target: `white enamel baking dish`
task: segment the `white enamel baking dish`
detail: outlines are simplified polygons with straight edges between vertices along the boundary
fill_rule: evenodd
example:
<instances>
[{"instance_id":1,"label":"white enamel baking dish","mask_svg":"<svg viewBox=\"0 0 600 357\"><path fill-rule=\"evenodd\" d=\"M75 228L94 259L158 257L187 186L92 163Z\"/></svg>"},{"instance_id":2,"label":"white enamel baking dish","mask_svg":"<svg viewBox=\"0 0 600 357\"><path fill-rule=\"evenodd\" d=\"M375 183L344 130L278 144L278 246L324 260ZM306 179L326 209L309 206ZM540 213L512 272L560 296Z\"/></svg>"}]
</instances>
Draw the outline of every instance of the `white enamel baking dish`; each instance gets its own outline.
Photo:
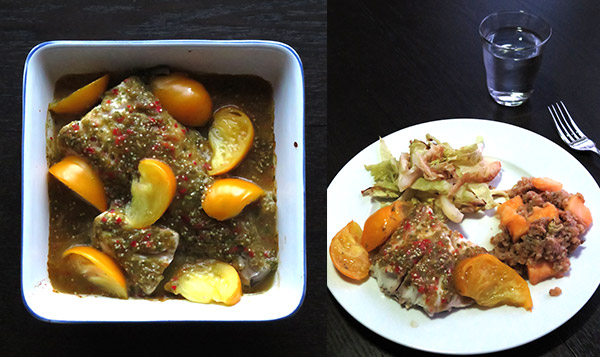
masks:
<instances>
[{"instance_id":1,"label":"white enamel baking dish","mask_svg":"<svg viewBox=\"0 0 600 357\"><path fill-rule=\"evenodd\" d=\"M42 43L31 50L25 62L23 83L22 164L22 296L27 309L38 319L57 322L174 321L255 321L280 319L289 316L299 309L304 297L306 281L305 243L304 107L304 91L302 63L297 53L289 46L279 42L265 41L158 40L154 41L57 41ZM47 269L48 239L48 224L47 165L45 151L47 106L52 99L56 80L66 74L102 72L115 72L152 67L159 65L167 65L196 72L257 75L272 83L275 106L275 132L277 163L276 169L279 243L279 265L272 287L264 293L244 295L239 303L231 307L212 304L197 304L182 300L168 300L164 301L135 299L123 300L97 296L78 296L54 291L49 281Z\"/></svg>"}]
</instances>

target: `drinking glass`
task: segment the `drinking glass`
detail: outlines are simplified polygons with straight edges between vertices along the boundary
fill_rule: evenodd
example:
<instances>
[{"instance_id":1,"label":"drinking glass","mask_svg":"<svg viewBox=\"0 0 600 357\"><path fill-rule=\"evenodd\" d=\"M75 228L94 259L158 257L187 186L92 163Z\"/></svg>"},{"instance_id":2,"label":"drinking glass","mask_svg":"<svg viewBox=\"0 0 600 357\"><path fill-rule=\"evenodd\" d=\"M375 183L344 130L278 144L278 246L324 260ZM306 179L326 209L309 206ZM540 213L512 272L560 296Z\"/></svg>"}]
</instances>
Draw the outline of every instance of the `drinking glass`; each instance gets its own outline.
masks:
<instances>
[{"instance_id":1,"label":"drinking glass","mask_svg":"<svg viewBox=\"0 0 600 357\"><path fill-rule=\"evenodd\" d=\"M495 101L502 105L511 107L518 106L525 102L533 94L535 77L540 67L544 46L551 36L552 29L544 20L537 16L520 11L493 13L484 18L479 27L479 32L483 45L483 55L488 92Z\"/></svg>"}]
</instances>

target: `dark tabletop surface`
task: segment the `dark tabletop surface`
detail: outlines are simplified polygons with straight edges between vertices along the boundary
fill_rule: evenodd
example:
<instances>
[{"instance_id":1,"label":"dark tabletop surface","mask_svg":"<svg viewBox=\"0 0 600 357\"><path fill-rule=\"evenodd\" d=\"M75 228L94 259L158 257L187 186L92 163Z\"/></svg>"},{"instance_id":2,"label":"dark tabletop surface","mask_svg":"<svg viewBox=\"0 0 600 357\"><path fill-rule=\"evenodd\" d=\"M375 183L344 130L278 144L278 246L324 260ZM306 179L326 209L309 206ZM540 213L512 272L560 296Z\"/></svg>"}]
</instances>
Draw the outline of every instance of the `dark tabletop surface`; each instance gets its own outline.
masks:
<instances>
[{"instance_id":1,"label":"dark tabletop surface","mask_svg":"<svg viewBox=\"0 0 600 357\"><path fill-rule=\"evenodd\" d=\"M263 1L135 1L9 1L1 0L0 5L0 25L1 61L0 102L3 109L0 115L0 163L0 172L3 183L0 193L0 226L3 232L0 245L0 356L13 356L128 355L242 355L299 355L312 356L325 354L325 312L323 300L327 294L323 264L322 244L315 237L324 236L325 218L322 202L325 193L326 115L326 0L293 1L289 0ZM146 39L259 39L281 41L296 49L303 63L305 83L305 124L306 166L312 168L306 172L306 187L317 187L306 194L307 219L314 224L306 224L307 270L307 288L302 307L291 317L276 321L252 323L193 323L55 324L37 320L25 309L20 293L21 236L20 216L21 208L21 102L23 68L28 51L41 42L61 39L141 40Z\"/></svg>"},{"instance_id":2,"label":"dark tabletop surface","mask_svg":"<svg viewBox=\"0 0 600 357\"><path fill-rule=\"evenodd\" d=\"M594 1L397 1L328 0L328 184L351 158L378 138L418 123L447 118L483 118L516 125L544 136L567 150L587 168L597 182L600 178L600 157L593 153L572 151L562 144L545 106L563 99L583 131L598 142L600 138L600 37L597 32L600 6ZM533 96L529 102L518 108L506 108L495 104L486 91L481 47L478 36L478 24L488 13L501 10L524 10L541 16L551 24L554 32L547 46ZM586 305L570 320L549 334L529 344L504 352L511 355L574 356L600 356L600 294L597 290ZM331 356L385 356L420 355L417 351L396 344L377 335L359 323L345 311L329 292L327 299L327 350Z\"/></svg>"}]
</instances>

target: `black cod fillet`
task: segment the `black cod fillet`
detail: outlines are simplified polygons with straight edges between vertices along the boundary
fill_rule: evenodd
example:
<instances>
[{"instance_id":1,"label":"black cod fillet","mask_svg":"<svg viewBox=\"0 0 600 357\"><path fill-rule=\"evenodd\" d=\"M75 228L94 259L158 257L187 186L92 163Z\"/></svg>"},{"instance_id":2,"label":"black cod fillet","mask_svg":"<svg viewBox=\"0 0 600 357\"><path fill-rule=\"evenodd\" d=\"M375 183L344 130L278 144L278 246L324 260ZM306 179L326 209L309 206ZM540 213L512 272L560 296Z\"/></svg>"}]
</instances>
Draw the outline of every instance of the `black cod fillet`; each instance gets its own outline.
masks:
<instances>
[{"instance_id":1,"label":"black cod fillet","mask_svg":"<svg viewBox=\"0 0 600 357\"><path fill-rule=\"evenodd\" d=\"M408 308L412 306L421 306L428 315L432 316L436 313L472 304L473 300L458 294L452 280L452 272L457 262L462 259L486 252L484 248L475 245L464 238L461 233L449 229L445 223L437 218L429 206L422 204L417 204L412 210L402 225L379 250L373 258L370 273L377 281L379 286L383 293Z\"/></svg>"},{"instance_id":2,"label":"black cod fillet","mask_svg":"<svg viewBox=\"0 0 600 357\"><path fill-rule=\"evenodd\" d=\"M93 233L92 244L114 258L127 274L128 279L135 295L149 295L153 293L163 279L163 273L173 260L179 241L179 234L174 230L156 225L140 229L129 228L125 226L125 216L123 210L117 205L113 205L109 210L97 216L93 223Z\"/></svg>"},{"instance_id":3,"label":"black cod fillet","mask_svg":"<svg viewBox=\"0 0 600 357\"><path fill-rule=\"evenodd\" d=\"M85 158L98 172L104 183L109 201L118 200L129 202L131 182L136 175L139 161L144 158L155 158L167 163L174 172L177 182L176 195L168 209L157 224L173 230L180 235L178 251L199 257L217 259L230 263L239 271L244 290L256 285L277 268L277 228L264 224L258 218L268 214L275 215L276 208L274 192L269 192L256 203L249 206L236 218L221 222L209 218L200 207L205 189L215 180L207 174L211 151L207 139L195 130L187 128L169 115L139 77L131 76L105 93L101 103L90 111L80 120L74 121L64 126L57 136L58 144L64 154L74 154Z\"/></svg>"}]
</instances>

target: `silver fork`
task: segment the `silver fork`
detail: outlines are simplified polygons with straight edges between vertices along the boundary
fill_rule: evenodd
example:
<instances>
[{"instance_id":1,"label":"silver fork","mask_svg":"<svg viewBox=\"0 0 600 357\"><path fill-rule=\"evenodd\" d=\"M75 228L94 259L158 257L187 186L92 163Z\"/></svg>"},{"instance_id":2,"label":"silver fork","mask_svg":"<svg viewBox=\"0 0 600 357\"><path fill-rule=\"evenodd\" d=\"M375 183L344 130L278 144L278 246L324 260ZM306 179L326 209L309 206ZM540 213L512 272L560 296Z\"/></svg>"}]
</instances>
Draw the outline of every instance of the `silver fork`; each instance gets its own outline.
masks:
<instances>
[{"instance_id":1,"label":"silver fork","mask_svg":"<svg viewBox=\"0 0 600 357\"><path fill-rule=\"evenodd\" d=\"M561 138L567 145L573 149L583 151L592 151L600 155L600 151L596 147L595 143L584 134L578 127L572 118L563 102L561 101L558 103L553 104L547 107L553 119L558 132Z\"/></svg>"}]
</instances>

